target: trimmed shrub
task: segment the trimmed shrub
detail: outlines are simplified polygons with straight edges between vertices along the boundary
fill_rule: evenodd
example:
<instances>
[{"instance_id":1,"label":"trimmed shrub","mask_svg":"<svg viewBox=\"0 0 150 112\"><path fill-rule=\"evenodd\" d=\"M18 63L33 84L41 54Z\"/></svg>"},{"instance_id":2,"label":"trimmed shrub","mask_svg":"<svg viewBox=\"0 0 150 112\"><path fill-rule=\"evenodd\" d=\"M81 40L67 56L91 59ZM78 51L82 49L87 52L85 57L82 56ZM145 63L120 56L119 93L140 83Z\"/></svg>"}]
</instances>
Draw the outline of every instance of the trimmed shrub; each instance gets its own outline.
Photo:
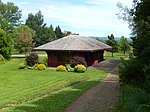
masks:
<instances>
[{"instance_id":1,"label":"trimmed shrub","mask_svg":"<svg viewBox=\"0 0 150 112\"><path fill-rule=\"evenodd\" d=\"M38 64L37 67L38 70L45 70L46 68L47 67L43 64Z\"/></svg>"},{"instance_id":2,"label":"trimmed shrub","mask_svg":"<svg viewBox=\"0 0 150 112\"><path fill-rule=\"evenodd\" d=\"M57 66L56 71L67 71L66 67L62 65L58 65L60 66Z\"/></svg>"},{"instance_id":3,"label":"trimmed shrub","mask_svg":"<svg viewBox=\"0 0 150 112\"><path fill-rule=\"evenodd\" d=\"M33 53L30 54L26 56L26 61L27 65L32 66L33 66L38 63L39 63L39 58L37 54Z\"/></svg>"},{"instance_id":4,"label":"trimmed shrub","mask_svg":"<svg viewBox=\"0 0 150 112\"><path fill-rule=\"evenodd\" d=\"M70 63L72 67L74 67L79 64L81 64L85 66L86 68L87 66L87 64L84 57L76 56L74 56L71 60L71 62Z\"/></svg>"},{"instance_id":5,"label":"trimmed shrub","mask_svg":"<svg viewBox=\"0 0 150 112\"><path fill-rule=\"evenodd\" d=\"M75 72L77 72L82 73L86 71L86 67L84 65L78 64L79 65L75 66Z\"/></svg>"},{"instance_id":6,"label":"trimmed shrub","mask_svg":"<svg viewBox=\"0 0 150 112\"><path fill-rule=\"evenodd\" d=\"M67 64L65 65L68 72L74 72L74 68L71 67L70 64Z\"/></svg>"},{"instance_id":7,"label":"trimmed shrub","mask_svg":"<svg viewBox=\"0 0 150 112\"><path fill-rule=\"evenodd\" d=\"M19 69L23 69L27 67L26 63L20 63L19 65Z\"/></svg>"}]
</instances>

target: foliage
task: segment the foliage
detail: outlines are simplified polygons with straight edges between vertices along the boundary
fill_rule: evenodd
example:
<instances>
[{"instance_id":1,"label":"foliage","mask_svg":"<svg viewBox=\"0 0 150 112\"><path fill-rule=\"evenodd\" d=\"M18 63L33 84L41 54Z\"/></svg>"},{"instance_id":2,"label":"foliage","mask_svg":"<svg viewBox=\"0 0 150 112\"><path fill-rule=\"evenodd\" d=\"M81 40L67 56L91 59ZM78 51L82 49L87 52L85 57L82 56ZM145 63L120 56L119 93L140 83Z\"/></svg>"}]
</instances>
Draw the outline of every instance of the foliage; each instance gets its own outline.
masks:
<instances>
[{"instance_id":1,"label":"foliage","mask_svg":"<svg viewBox=\"0 0 150 112\"><path fill-rule=\"evenodd\" d=\"M63 34L59 26L58 25L55 29L55 34L57 39L64 37L63 36Z\"/></svg>"},{"instance_id":2,"label":"foliage","mask_svg":"<svg viewBox=\"0 0 150 112\"><path fill-rule=\"evenodd\" d=\"M67 71L66 67L62 65L60 65L56 67L56 71Z\"/></svg>"},{"instance_id":3,"label":"foliage","mask_svg":"<svg viewBox=\"0 0 150 112\"><path fill-rule=\"evenodd\" d=\"M72 67L74 67L79 64L81 64L87 67L87 64L84 57L76 56L74 56L71 60L70 64L71 64Z\"/></svg>"},{"instance_id":4,"label":"foliage","mask_svg":"<svg viewBox=\"0 0 150 112\"><path fill-rule=\"evenodd\" d=\"M28 17L26 21L26 25L27 25L35 31L36 31L36 33L33 39L34 43L35 41L35 46L39 46L48 42L52 41L56 39L55 32L53 30L52 24L50 27L46 27L46 24L44 22L44 18L41 12L42 11L38 11L35 15L31 13L27 15L29 16Z\"/></svg>"},{"instance_id":5,"label":"foliage","mask_svg":"<svg viewBox=\"0 0 150 112\"><path fill-rule=\"evenodd\" d=\"M26 61L27 65L32 66L33 66L38 63L39 63L39 58L37 54L33 53L30 54L26 56Z\"/></svg>"},{"instance_id":6,"label":"foliage","mask_svg":"<svg viewBox=\"0 0 150 112\"><path fill-rule=\"evenodd\" d=\"M84 65L80 64L79 64L75 66L75 72L77 72L82 73L86 71L87 69Z\"/></svg>"},{"instance_id":7,"label":"foliage","mask_svg":"<svg viewBox=\"0 0 150 112\"><path fill-rule=\"evenodd\" d=\"M141 87L139 86L143 86L145 79L146 78L143 71L142 66L136 59L131 59L133 60L122 61L122 62L119 67L120 69L119 68L120 76L120 81L124 83L133 85Z\"/></svg>"},{"instance_id":8,"label":"foliage","mask_svg":"<svg viewBox=\"0 0 150 112\"><path fill-rule=\"evenodd\" d=\"M14 29L14 33L16 34L16 40L15 38L16 42L16 46L19 51L19 53L23 53L23 51L26 55L27 52L31 52L31 51L34 46L33 39L32 39L35 34L35 31L34 31L26 25L22 25Z\"/></svg>"},{"instance_id":9,"label":"foliage","mask_svg":"<svg viewBox=\"0 0 150 112\"><path fill-rule=\"evenodd\" d=\"M131 86L127 85L123 85L121 89L121 93L122 93L120 98L116 109L115 112L149 112L150 108L150 94L149 94L142 90L138 88Z\"/></svg>"},{"instance_id":10,"label":"foliage","mask_svg":"<svg viewBox=\"0 0 150 112\"><path fill-rule=\"evenodd\" d=\"M108 41L107 39L106 44L110 45L110 46L113 48L109 51L112 52L112 56L113 58L113 53L118 51L118 43L115 39L113 34L109 35L111 36L108 35Z\"/></svg>"},{"instance_id":11,"label":"foliage","mask_svg":"<svg viewBox=\"0 0 150 112\"><path fill-rule=\"evenodd\" d=\"M39 63L46 64L44 65L48 66L48 57L46 56L47 57L43 57L41 62Z\"/></svg>"},{"instance_id":12,"label":"foliage","mask_svg":"<svg viewBox=\"0 0 150 112\"><path fill-rule=\"evenodd\" d=\"M12 41L12 40L9 34L8 34L2 29L0 29L0 54L6 59L10 59L11 57Z\"/></svg>"},{"instance_id":13,"label":"foliage","mask_svg":"<svg viewBox=\"0 0 150 112\"><path fill-rule=\"evenodd\" d=\"M119 44L120 52L121 50L124 54L129 51L130 51L130 46L128 40L127 42L127 37L126 39L123 35L120 40Z\"/></svg>"},{"instance_id":14,"label":"foliage","mask_svg":"<svg viewBox=\"0 0 150 112\"><path fill-rule=\"evenodd\" d=\"M65 65L68 72L74 72L74 68L72 68L70 64L67 64Z\"/></svg>"},{"instance_id":15,"label":"foliage","mask_svg":"<svg viewBox=\"0 0 150 112\"><path fill-rule=\"evenodd\" d=\"M15 69L18 67L19 63L23 62L25 60L22 58L13 58L13 59L7 62L7 63L0 66L0 79L4 79L0 81L0 85L4 85L5 86L0 86L0 94L1 98L0 103L0 111L17 111L22 112L20 111L33 112L58 112L65 111L66 108L72 103L80 97L83 93L97 84L103 79L106 77L107 73L103 71L97 70L89 70L84 73L80 74L79 74L72 72L58 72L52 69L44 70L45 71L35 70L34 71L28 70L21 70Z\"/></svg>"},{"instance_id":16,"label":"foliage","mask_svg":"<svg viewBox=\"0 0 150 112\"><path fill-rule=\"evenodd\" d=\"M46 66L43 64L38 64L37 69L40 70L46 70Z\"/></svg>"},{"instance_id":17,"label":"foliage","mask_svg":"<svg viewBox=\"0 0 150 112\"><path fill-rule=\"evenodd\" d=\"M140 2L136 2L134 3L135 7L134 8L131 12L133 16L133 22L134 26L132 30L133 30L133 35L132 39L133 41L134 55L138 57L136 58L139 58L139 60L143 60L144 61L140 63L149 64L150 60L149 53L150 55L149 49L150 51L150 37L149 39L150 35L150 1L148 0L141 0Z\"/></svg>"},{"instance_id":18,"label":"foliage","mask_svg":"<svg viewBox=\"0 0 150 112\"><path fill-rule=\"evenodd\" d=\"M19 69L23 69L27 67L26 63L20 63L19 65Z\"/></svg>"},{"instance_id":19,"label":"foliage","mask_svg":"<svg viewBox=\"0 0 150 112\"><path fill-rule=\"evenodd\" d=\"M135 84L133 85L137 86L139 86L138 84L136 85L136 82L139 83L141 82L141 88L144 89L146 85L150 85L149 81L150 74L146 71L149 71L149 69L146 69L145 71L145 67L149 67L150 59L149 54L150 56L150 37L149 39L150 33L150 23L149 19L150 15L150 1L148 0L144 0L138 1L136 0L132 2L134 7L127 12L126 13L126 14L128 18L132 18L133 19L129 21L128 19L127 19L132 30L132 38L133 42L132 45L135 58L136 59L131 59L130 62L129 62L121 68L121 77L124 77L122 81L124 82L128 81L126 82L133 84L133 81ZM129 77L132 77L130 81ZM125 71L128 72L130 73L125 73ZM137 78L138 76L139 78L139 79ZM132 74L131 72L132 70ZM139 75L136 75L137 74ZM128 79L125 79L126 78Z\"/></svg>"},{"instance_id":20,"label":"foliage","mask_svg":"<svg viewBox=\"0 0 150 112\"><path fill-rule=\"evenodd\" d=\"M18 6L15 6L14 3L10 2L5 3L7 4L4 3L0 0L0 28L6 31L7 32L12 31L13 28L18 25L20 21L19 20L21 17L21 10L19 10Z\"/></svg>"}]
</instances>

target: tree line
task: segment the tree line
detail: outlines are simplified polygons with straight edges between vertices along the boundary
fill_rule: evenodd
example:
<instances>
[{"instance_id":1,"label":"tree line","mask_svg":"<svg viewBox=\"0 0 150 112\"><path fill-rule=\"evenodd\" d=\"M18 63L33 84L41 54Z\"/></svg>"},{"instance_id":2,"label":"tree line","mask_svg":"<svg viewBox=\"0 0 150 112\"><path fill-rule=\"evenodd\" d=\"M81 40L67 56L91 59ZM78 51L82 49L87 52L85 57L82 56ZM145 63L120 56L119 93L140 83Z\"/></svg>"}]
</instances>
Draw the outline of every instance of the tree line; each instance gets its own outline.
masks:
<instances>
[{"instance_id":1,"label":"tree line","mask_svg":"<svg viewBox=\"0 0 150 112\"><path fill-rule=\"evenodd\" d=\"M96 40L101 41L107 44L108 46L109 44L112 48L112 49L108 51L112 53L112 57L113 57L113 53L120 52L122 52L124 54L128 53L130 56L132 53L132 45L131 47L132 42L127 40L127 38L123 36L122 35L119 41L117 40L115 40L115 38L113 34L109 35L108 34L108 39L106 40L101 40L98 38L96 38Z\"/></svg>"},{"instance_id":2,"label":"tree line","mask_svg":"<svg viewBox=\"0 0 150 112\"><path fill-rule=\"evenodd\" d=\"M18 9L20 8L13 3L11 2L4 3L0 0L0 53L4 58L9 59L10 59L11 55L11 51L13 47L19 51L21 53L25 52L26 53L32 50L33 47L39 46L48 42L61 38L66 35L62 32L62 31L59 25L55 28L54 29L52 25L49 26L48 27L46 23L44 23L44 16L43 16L41 11L39 11L35 14L31 13L29 13L27 19L26 18L24 25L21 20L20 21L22 15L21 10Z\"/></svg>"}]
</instances>

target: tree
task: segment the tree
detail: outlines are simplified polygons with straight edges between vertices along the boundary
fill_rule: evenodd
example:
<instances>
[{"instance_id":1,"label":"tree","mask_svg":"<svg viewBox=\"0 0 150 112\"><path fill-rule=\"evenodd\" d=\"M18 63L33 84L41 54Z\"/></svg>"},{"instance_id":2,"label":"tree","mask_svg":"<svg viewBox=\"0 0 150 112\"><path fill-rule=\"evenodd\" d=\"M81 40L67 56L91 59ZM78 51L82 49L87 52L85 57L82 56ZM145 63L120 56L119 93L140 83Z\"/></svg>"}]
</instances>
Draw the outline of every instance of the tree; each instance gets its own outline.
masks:
<instances>
[{"instance_id":1,"label":"tree","mask_svg":"<svg viewBox=\"0 0 150 112\"><path fill-rule=\"evenodd\" d=\"M5 4L0 1L0 28L8 32L11 31L12 31L12 30L16 25L17 27L19 23L20 25L20 21L19 21L21 17L21 12L18 7L13 4L15 3L9 2L8 2Z\"/></svg>"},{"instance_id":2,"label":"tree","mask_svg":"<svg viewBox=\"0 0 150 112\"><path fill-rule=\"evenodd\" d=\"M150 37L149 39L150 35L150 1L148 0L141 0L141 2L136 1L134 4L135 4L135 5L134 9L130 10L132 11L133 18L133 22L134 26L132 30L133 30L133 35L132 39L133 41L134 55L136 55L139 59L140 60L142 59L145 64L147 61L147 64L150 63Z\"/></svg>"},{"instance_id":3,"label":"tree","mask_svg":"<svg viewBox=\"0 0 150 112\"><path fill-rule=\"evenodd\" d=\"M40 44L42 45L52 41L56 39L57 39L55 35L55 33L51 27L46 27L42 28L42 35L41 33L42 38L40 38Z\"/></svg>"},{"instance_id":4,"label":"tree","mask_svg":"<svg viewBox=\"0 0 150 112\"><path fill-rule=\"evenodd\" d=\"M122 51L125 55L126 52L130 50L130 46L128 41L127 40L123 35L120 40L119 45L120 51Z\"/></svg>"},{"instance_id":5,"label":"tree","mask_svg":"<svg viewBox=\"0 0 150 112\"><path fill-rule=\"evenodd\" d=\"M11 52L12 44L12 40L10 36L7 32L2 29L0 29L0 54L6 59L10 59L11 57Z\"/></svg>"},{"instance_id":6,"label":"tree","mask_svg":"<svg viewBox=\"0 0 150 112\"><path fill-rule=\"evenodd\" d=\"M113 48L109 51L112 52L112 56L113 58L113 53L118 51L118 43L115 39L113 34L109 35L111 36L108 35L108 40L105 42Z\"/></svg>"},{"instance_id":7,"label":"tree","mask_svg":"<svg viewBox=\"0 0 150 112\"><path fill-rule=\"evenodd\" d=\"M28 16L28 19L26 21L26 25L27 25L31 28L36 31L36 33L34 37L33 36L34 43L35 41L35 46L39 46L48 42L55 40L56 38L55 34L53 30L53 26L52 25L49 27L48 28L44 22L44 18L40 10L39 12L37 12L34 16L31 12Z\"/></svg>"},{"instance_id":8,"label":"tree","mask_svg":"<svg viewBox=\"0 0 150 112\"><path fill-rule=\"evenodd\" d=\"M124 17L127 18L131 18L131 21L127 20L129 19L123 19L129 21L129 25L132 30L132 38L133 44L132 44L134 55L135 57L129 60L129 62L124 64L124 65L121 69L121 71L124 71L121 74L122 77L121 80L128 80L128 83L136 86L140 87L148 92L150 92L150 53L150 0L133 0L133 8L128 11L130 12L127 12L125 11L121 13L125 15ZM138 75L138 79L137 77ZM135 79L136 77L136 81Z\"/></svg>"},{"instance_id":9,"label":"tree","mask_svg":"<svg viewBox=\"0 0 150 112\"><path fill-rule=\"evenodd\" d=\"M33 39L34 34L35 36L35 31L30 28L26 25L22 25L18 27L14 30L14 34L16 34L16 46L20 53L23 53L23 51L26 55L26 53L31 51L34 46Z\"/></svg>"},{"instance_id":10,"label":"tree","mask_svg":"<svg viewBox=\"0 0 150 112\"><path fill-rule=\"evenodd\" d=\"M58 25L55 29L55 34L57 39L64 37L63 36L63 34L59 26Z\"/></svg>"}]
</instances>

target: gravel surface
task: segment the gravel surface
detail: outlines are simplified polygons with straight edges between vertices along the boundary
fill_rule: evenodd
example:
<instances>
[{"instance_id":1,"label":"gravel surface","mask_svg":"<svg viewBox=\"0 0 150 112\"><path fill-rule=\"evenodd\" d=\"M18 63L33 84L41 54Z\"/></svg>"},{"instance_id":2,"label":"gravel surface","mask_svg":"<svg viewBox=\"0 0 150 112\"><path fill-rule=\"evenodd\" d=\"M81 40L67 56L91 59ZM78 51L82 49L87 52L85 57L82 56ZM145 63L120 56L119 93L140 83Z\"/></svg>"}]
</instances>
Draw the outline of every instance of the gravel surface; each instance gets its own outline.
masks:
<instances>
[{"instance_id":1,"label":"gravel surface","mask_svg":"<svg viewBox=\"0 0 150 112\"><path fill-rule=\"evenodd\" d=\"M96 86L92 88L86 92L76 101L69 107L66 110L66 112L108 112L116 102L117 101L120 94L119 85L119 76L117 75L118 73L118 67L119 61L107 60L100 63L96 66L94 67L89 67L89 69L97 69L106 70L110 72L105 79Z\"/></svg>"}]
</instances>

